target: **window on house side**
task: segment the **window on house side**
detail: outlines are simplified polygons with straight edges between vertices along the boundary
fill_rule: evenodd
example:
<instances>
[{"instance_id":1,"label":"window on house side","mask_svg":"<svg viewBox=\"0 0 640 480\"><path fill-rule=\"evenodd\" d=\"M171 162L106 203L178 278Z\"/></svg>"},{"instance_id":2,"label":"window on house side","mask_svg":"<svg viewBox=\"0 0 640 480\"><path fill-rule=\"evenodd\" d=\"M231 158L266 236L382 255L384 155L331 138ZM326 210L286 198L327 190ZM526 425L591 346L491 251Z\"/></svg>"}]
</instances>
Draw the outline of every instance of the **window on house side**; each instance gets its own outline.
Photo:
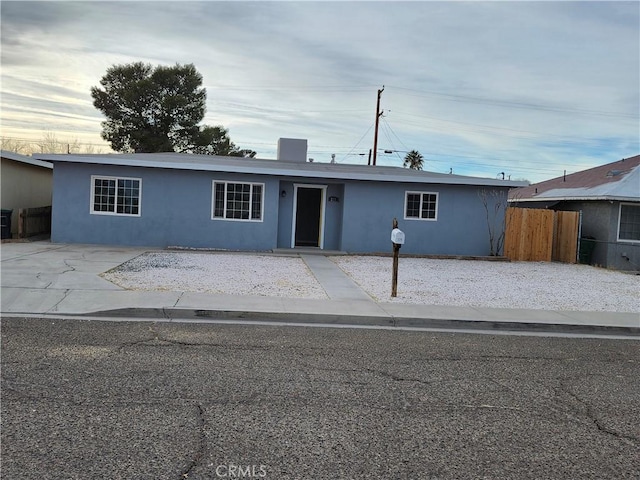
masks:
<instances>
[{"instance_id":1,"label":"window on house side","mask_svg":"<svg viewBox=\"0 0 640 480\"><path fill-rule=\"evenodd\" d=\"M437 212L438 194L430 192L406 192L405 201L405 219L412 219L429 220L433 221L437 220Z\"/></svg>"},{"instance_id":2,"label":"window on house side","mask_svg":"<svg viewBox=\"0 0 640 480\"><path fill-rule=\"evenodd\" d=\"M253 221L262 221L263 189L263 184L226 182L220 181L213 181L213 198L212 219L238 220Z\"/></svg>"},{"instance_id":3,"label":"window on house side","mask_svg":"<svg viewBox=\"0 0 640 480\"><path fill-rule=\"evenodd\" d=\"M141 179L130 178L104 177L92 176L92 192L91 213L98 214L140 216L141 187Z\"/></svg>"},{"instance_id":4,"label":"window on house side","mask_svg":"<svg viewBox=\"0 0 640 480\"><path fill-rule=\"evenodd\" d=\"M640 205L628 204L620 204L618 240L627 241L640 241Z\"/></svg>"}]
</instances>

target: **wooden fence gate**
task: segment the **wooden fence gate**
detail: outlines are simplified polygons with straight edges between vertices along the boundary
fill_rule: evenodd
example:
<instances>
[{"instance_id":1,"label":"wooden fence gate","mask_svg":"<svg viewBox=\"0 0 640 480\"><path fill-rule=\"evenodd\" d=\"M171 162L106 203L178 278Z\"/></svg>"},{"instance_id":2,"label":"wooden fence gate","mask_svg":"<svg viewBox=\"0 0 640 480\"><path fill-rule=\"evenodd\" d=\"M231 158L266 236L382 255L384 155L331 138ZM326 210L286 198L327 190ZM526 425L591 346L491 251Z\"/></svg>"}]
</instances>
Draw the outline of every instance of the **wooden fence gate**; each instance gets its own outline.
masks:
<instances>
[{"instance_id":1,"label":"wooden fence gate","mask_svg":"<svg viewBox=\"0 0 640 480\"><path fill-rule=\"evenodd\" d=\"M44 206L46 207L30 208L20 208L18 211L18 238L24 238L36 235L47 234L51 232L51 224L52 206Z\"/></svg>"},{"instance_id":2,"label":"wooden fence gate","mask_svg":"<svg viewBox=\"0 0 640 480\"><path fill-rule=\"evenodd\" d=\"M504 255L513 261L555 261L567 263L577 263L578 243L580 224L580 213L569 211L555 211L543 209L515 208L508 208L506 214L506 225L504 251Z\"/></svg>"}]
</instances>

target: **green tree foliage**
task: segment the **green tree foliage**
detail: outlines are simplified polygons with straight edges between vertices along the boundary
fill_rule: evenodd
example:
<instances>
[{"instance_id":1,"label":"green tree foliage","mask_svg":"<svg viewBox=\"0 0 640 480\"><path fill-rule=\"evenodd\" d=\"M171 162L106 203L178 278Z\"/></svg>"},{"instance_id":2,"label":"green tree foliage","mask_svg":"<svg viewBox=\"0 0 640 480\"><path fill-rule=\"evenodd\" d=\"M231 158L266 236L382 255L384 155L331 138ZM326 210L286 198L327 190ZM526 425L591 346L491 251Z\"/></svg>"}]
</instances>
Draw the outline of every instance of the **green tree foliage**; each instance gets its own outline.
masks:
<instances>
[{"instance_id":1,"label":"green tree foliage","mask_svg":"<svg viewBox=\"0 0 640 480\"><path fill-rule=\"evenodd\" d=\"M254 156L256 152L238 149L229 139L227 130L220 126L212 127L199 125L205 115L206 91L202 86L202 77L193 64L155 67L141 62L111 66L100 81L101 87L92 87L91 94L95 105L108 119L102 123L102 136L116 152L182 152L242 156Z\"/></svg>"},{"instance_id":2,"label":"green tree foliage","mask_svg":"<svg viewBox=\"0 0 640 480\"><path fill-rule=\"evenodd\" d=\"M404 159L403 167L408 167L415 170L422 170L424 161L423 157L417 150L413 150L408 152Z\"/></svg>"},{"instance_id":3,"label":"green tree foliage","mask_svg":"<svg viewBox=\"0 0 640 480\"><path fill-rule=\"evenodd\" d=\"M189 142L179 145L180 151L184 152L198 154L219 155L245 157L252 158L256 155L255 151L244 149L240 149L229 139L228 132L223 126L204 126L199 128L197 134L192 137Z\"/></svg>"}]
</instances>

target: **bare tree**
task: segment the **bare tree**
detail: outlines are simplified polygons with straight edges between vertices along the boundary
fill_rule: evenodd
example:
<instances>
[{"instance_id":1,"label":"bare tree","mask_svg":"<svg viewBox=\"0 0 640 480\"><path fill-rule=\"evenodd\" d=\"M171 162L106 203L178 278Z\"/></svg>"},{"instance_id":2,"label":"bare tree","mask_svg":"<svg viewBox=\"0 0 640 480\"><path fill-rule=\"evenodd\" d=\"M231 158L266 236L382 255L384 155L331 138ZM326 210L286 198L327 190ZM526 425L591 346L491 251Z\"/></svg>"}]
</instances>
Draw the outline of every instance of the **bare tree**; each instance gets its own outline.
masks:
<instances>
[{"instance_id":1,"label":"bare tree","mask_svg":"<svg viewBox=\"0 0 640 480\"><path fill-rule=\"evenodd\" d=\"M78 140L77 139L71 142L63 142L59 141L54 133L49 131L44 134L43 138L36 142L35 142L40 150L40 153L78 153L80 149Z\"/></svg>"},{"instance_id":2,"label":"bare tree","mask_svg":"<svg viewBox=\"0 0 640 480\"><path fill-rule=\"evenodd\" d=\"M489 236L490 252L491 257L501 255L504 245L506 226L506 213L508 198L508 192L504 189L483 189L478 190L478 195L481 200L485 210Z\"/></svg>"},{"instance_id":3,"label":"bare tree","mask_svg":"<svg viewBox=\"0 0 640 480\"><path fill-rule=\"evenodd\" d=\"M77 154L82 153L90 154L97 153L101 153L103 149L90 144L81 144L78 139L70 140L59 140L53 132L48 131L43 134L41 139L33 141L18 139L7 137L0 137L0 145L3 150L9 151L25 155L29 155L35 153L49 153L60 154L73 153Z\"/></svg>"},{"instance_id":4,"label":"bare tree","mask_svg":"<svg viewBox=\"0 0 640 480\"><path fill-rule=\"evenodd\" d=\"M31 144L25 141L6 137L0 137L0 148L3 150L25 155L31 152L32 148Z\"/></svg>"}]
</instances>

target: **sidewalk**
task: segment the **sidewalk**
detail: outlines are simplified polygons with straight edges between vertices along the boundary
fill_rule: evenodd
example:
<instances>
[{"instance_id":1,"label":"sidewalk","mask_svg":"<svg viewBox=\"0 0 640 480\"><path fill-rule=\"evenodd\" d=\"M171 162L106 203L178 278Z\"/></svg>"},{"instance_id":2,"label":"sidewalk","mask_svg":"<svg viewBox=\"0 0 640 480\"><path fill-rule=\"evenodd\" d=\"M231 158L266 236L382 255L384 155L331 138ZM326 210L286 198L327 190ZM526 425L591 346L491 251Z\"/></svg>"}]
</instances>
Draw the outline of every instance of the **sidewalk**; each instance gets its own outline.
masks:
<instances>
[{"instance_id":1,"label":"sidewalk","mask_svg":"<svg viewBox=\"0 0 640 480\"><path fill-rule=\"evenodd\" d=\"M1 313L7 315L90 315L165 319L205 319L223 318L269 320L309 323L373 325L404 327L511 330L569 333L640 335L640 315L632 313L556 311L433 306L375 302L338 267L323 255L301 253L301 257L328 295L329 300L209 294L172 291L136 291L126 290L101 278L99 274L115 267L145 252L162 250L142 248L55 244L45 241L28 243L3 243L1 249Z\"/></svg>"}]
</instances>

